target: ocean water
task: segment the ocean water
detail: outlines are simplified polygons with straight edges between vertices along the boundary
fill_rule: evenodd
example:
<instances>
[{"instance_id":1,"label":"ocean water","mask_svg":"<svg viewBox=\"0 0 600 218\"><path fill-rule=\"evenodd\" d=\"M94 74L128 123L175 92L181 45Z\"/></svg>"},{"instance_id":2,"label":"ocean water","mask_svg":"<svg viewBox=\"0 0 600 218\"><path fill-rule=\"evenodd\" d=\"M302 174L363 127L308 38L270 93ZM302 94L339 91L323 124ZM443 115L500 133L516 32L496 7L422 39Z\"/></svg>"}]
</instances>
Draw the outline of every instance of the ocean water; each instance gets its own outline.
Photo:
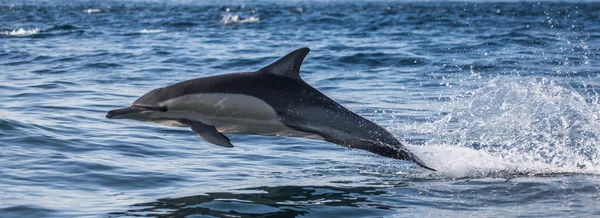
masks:
<instances>
[{"instance_id":1,"label":"ocean water","mask_svg":"<svg viewBox=\"0 0 600 218\"><path fill-rule=\"evenodd\" d=\"M0 217L120 217L143 216L176 217L510 217L600 217L600 3L582 1L536 2L350 1L134 1L31 1L0 0ZM204 142L188 129L128 120L108 120L103 115L109 110L126 106L147 91L187 79L243 71L254 71L299 47L311 47L300 74L305 81L343 105L389 130L437 172L426 171L413 164L310 139L230 135L235 148L227 149Z\"/></svg>"}]
</instances>

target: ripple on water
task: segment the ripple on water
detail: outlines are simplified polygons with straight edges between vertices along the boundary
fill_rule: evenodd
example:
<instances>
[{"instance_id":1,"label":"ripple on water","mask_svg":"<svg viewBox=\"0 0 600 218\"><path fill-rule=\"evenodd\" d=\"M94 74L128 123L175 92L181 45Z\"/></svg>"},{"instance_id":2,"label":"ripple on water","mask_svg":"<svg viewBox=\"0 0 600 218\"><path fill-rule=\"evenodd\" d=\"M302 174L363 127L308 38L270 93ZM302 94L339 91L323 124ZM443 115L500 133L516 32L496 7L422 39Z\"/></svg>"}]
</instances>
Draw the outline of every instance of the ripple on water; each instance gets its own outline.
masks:
<instances>
[{"instance_id":1,"label":"ripple on water","mask_svg":"<svg viewBox=\"0 0 600 218\"><path fill-rule=\"evenodd\" d=\"M54 210L36 206L27 205L22 205L18 206L15 206L3 208L0 208L0 213L7 217L22 217L24 213L28 215L26 216L37 217L52 217L57 216L59 213L60 215L59 211Z\"/></svg>"},{"instance_id":2,"label":"ripple on water","mask_svg":"<svg viewBox=\"0 0 600 218\"><path fill-rule=\"evenodd\" d=\"M277 187L258 187L239 190L231 193L224 192L177 198L162 199L156 202L135 204L133 207L138 207L142 209L132 209L123 213L116 212L110 214L117 215L150 214L165 212L170 215L181 216L196 214L203 214L215 216L278 216L289 217L310 215L321 216L342 216L346 217L383 216L393 214L391 210L393 206L380 205L363 196L376 196L386 193L373 187L362 187L348 188L328 186L305 187L301 186L281 186ZM394 207L394 209L401 209L404 207Z\"/></svg>"}]
</instances>

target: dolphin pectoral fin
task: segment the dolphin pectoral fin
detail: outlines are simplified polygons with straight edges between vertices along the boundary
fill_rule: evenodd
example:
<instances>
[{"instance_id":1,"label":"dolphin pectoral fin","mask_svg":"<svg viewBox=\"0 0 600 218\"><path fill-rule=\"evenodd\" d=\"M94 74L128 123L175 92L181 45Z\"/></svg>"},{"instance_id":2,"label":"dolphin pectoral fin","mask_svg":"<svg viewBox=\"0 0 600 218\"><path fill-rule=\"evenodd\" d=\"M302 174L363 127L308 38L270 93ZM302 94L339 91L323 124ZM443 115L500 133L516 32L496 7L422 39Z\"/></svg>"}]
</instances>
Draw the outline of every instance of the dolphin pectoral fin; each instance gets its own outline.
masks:
<instances>
[{"instance_id":1,"label":"dolphin pectoral fin","mask_svg":"<svg viewBox=\"0 0 600 218\"><path fill-rule=\"evenodd\" d=\"M231 147L235 147L230 143L230 139L221 133L217 131L215 127L210 125L208 125L201 123L194 123L190 125L192 130L199 136L206 141L213 144L221 146L230 148Z\"/></svg>"}]
</instances>

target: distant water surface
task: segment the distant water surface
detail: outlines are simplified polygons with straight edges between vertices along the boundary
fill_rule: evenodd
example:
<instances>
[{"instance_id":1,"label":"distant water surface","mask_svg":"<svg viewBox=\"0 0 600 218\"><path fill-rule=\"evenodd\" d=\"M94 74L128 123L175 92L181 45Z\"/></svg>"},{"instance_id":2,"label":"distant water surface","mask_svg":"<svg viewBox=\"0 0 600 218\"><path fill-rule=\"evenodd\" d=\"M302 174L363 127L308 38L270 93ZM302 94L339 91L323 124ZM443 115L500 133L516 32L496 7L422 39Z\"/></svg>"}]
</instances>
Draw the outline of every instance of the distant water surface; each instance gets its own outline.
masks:
<instances>
[{"instance_id":1,"label":"distant water surface","mask_svg":"<svg viewBox=\"0 0 600 218\"><path fill-rule=\"evenodd\" d=\"M257 217L395 217L587 217L600 216L600 106L598 102L600 81L600 4L593 2L444 2L266 1L215 1L198 3L194 1L0 1L0 217L118 217L122 216ZM301 73L304 80L340 103L389 130L438 172L425 171L412 164L309 139L230 135L235 148L227 149L204 142L188 129L126 120L105 120L105 111L126 106L149 90L188 79L233 72L254 71L299 47L311 47Z\"/></svg>"}]
</instances>

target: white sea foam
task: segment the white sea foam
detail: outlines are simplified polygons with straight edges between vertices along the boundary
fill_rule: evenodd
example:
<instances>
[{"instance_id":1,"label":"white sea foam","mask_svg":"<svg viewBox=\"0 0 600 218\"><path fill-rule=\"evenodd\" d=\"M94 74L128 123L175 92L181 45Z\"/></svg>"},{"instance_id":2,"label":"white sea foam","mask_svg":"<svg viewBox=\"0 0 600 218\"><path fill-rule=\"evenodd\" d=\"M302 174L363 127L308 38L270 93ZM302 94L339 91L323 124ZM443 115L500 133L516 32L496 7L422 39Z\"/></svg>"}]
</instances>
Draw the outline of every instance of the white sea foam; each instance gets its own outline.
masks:
<instances>
[{"instance_id":1,"label":"white sea foam","mask_svg":"<svg viewBox=\"0 0 600 218\"><path fill-rule=\"evenodd\" d=\"M83 11L89 14L94 13L99 13L103 11L99 9L95 9L92 8L88 9L87 9Z\"/></svg>"},{"instance_id":2,"label":"white sea foam","mask_svg":"<svg viewBox=\"0 0 600 218\"><path fill-rule=\"evenodd\" d=\"M31 29L27 29L20 28L10 31L6 31L5 30L4 35L17 36L25 36L37 34L39 33L39 30L37 28Z\"/></svg>"},{"instance_id":3,"label":"white sea foam","mask_svg":"<svg viewBox=\"0 0 600 218\"><path fill-rule=\"evenodd\" d=\"M240 20L239 23L251 23L259 21L260 19L256 17L250 16L252 17L248 17L250 18Z\"/></svg>"},{"instance_id":4,"label":"white sea foam","mask_svg":"<svg viewBox=\"0 0 600 218\"><path fill-rule=\"evenodd\" d=\"M588 173L600 173L600 105L597 100L587 101L582 95L566 84L541 78L524 78L498 78L491 81L484 86L472 92L454 98L450 106L452 110L446 117L436 122L423 125L423 132L434 133L434 137L422 146L409 146L419 157L431 167L439 171L435 174L452 177L508 176L518 174Z\"/></svg>"},{"instance_id":5,"label":"white sea foam","mask_svg":"<svg viewBox=\"0 0 600 218\"><path fill-rule=\"evenodd\" d=\"M239 15L235 15L227 14L228 15L224 15L221 20L220 23L224 25L232 25L238 23L252 23L257 22L261 19L260 18L254 17L252 16L246 19L240 19Z\"/></svg>"},{"instance_id":6,"label":"white sea foam","mask_svg":"<svg viewBox=\"0 0 600 218\"><path fill-rule=\"evenodd\" d=\"M139 33L148 34L162 33L166 31L162 29L143 29L139 31Z\"/></svg>"}]
</instances>

